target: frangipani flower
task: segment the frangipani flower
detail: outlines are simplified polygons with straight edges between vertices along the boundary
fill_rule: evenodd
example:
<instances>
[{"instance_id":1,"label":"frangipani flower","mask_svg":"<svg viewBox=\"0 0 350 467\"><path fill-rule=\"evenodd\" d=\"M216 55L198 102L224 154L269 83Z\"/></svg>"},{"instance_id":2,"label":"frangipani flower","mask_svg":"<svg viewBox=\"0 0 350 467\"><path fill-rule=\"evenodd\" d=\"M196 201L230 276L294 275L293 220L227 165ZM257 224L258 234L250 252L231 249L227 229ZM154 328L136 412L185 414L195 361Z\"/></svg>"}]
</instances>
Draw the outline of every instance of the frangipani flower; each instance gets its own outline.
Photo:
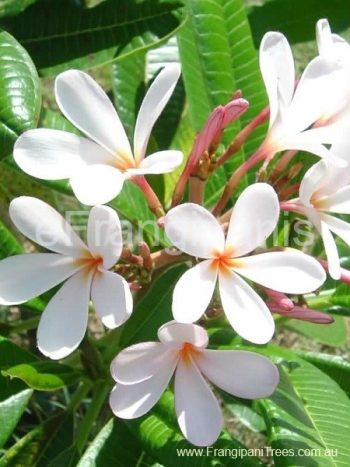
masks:
<instances>
[{"instance_id":1,"label":"frangipani flower","mask_svg":"<svg viewBox=\"0 0 350 467\"><path fill-rule=\"evenodd\" d=\"M205 446L213 444L218 438L223 426L223 418L219 404L205 378L221 389L239 398L254 399L268 397L273 393L279 381L279 374L276 366L265 357L248 351L232 350L207 350L208 340L207 332L202 327L192 324L181 324L173 321L165 324L158 331L159 342L148 342L137 344L122 350L112 362L111 373L117 383L110 396L110 405L115 415L127 419L137 418L145 414L157 403L175 373L174 389L176 414L180 428L184 436L194 445Z\"/></svg>"},{"instance_id":2,"label":"frangipani flower","mask_svg":"<svg viewBox=\"0 0 350 467\"><path fill-rule=\"evenodd\" d=\"M321 19L317 22L316 29L316 36L319 54L324 58L333 62L341 61L344 66L350 66L350 46L345 39L340 36L336 34L332 33L329 23L327 19Z\"/></svg>"},{"instance_id":3,"label":"frangipani flower","mask_svg":"<svg viewBox=\"0 0 350 467\"><path fill-rule=\"evenodd\" d=\"M16 226L26 237L53 252L16 255L0 261L0 303L4 305L21 304L35 297L65 281L60 289L49 302L41 317L37 333L38 345L41 352L53 359L64 358L77 348L84 336L87 326L90 296L95 309L106 327L115 328L127 320L132 311L132 297L127 282L119 275L108 270L119 260L122 248L121 224L115 210L105 206L97 206L91 209L88 221L87 245L81 240L61 215L46 203L38 199L29 197L19 197L10 203L10 217Z\"/></svg>"},{"instance_id":4,"label":"frangipani flower","mask_svg":"<svg viewBox=\"0 0 350 467\"><path fill-rule=\"evenodd\" d=\"M304 213L316 227L322 237L328 262L328 269L331 277L338 280L341 275L340 261L335 241L331 232L337 235L350 245L350 224L327 213L350 214L350 147L346 131L345 136L332 146L331 151L339 157L343 157L348 164L345 169L337 168L323 161L318 162L307 171L301 183L299 194L299 199L292 201L298 211Z\"/></svg>"},{"instance_id":5,"label":"frangipani flower","mask_svg":"<svg viewBox=\"0 0 350 467\"><path fill-rule=\"evenodd\" d=\"M68 132L41 128L28 131L21 135L15 144L14 157L18 165L28 174L41 179L50 180L70 179L70 184L78 200L87 205L95 205L107 203L117 196L121 190L125 179L146 174L160 174L172 171L182 163L182 152L172 150L157 152L145 158L146 151L152 128L170 98L180 74L179 65L172 64L164 68L151 85L141 105L136 122L132 151L124 129L116 111L103 89L88 75L82 71L72 70L61 73L57 78L55 84L56 100L63 114L80 130L89 138L80 137Z\"/></svg>"},{"instance_id":6,"label":"frangipani flower","mask_svg":"<svg viewBox=\"0 0 350 467\"><path fill-rule=\"evenodd\" d=\"M277 32L269 32L264 36L260 48L260 68L268 96L270 108L270 123L267 136L262 146L262 150L270 157L281 150L301 150L312 153L333 163L341 166L343 161L331 154L323 144L334 142L338 133L337 128L332 127L332 131L321 133L311 127L318 122L318 127L325 115L329 115L330 110L334 110L334 102L339 101L348 95L350 87L348 76L342 63L332 63L321 55L313 59L307 66L295 88L295 75L294 62L290 46L285 36Z\"/></svg>"},{"instance_id":7,"label":"frangipani flower","mask_svg":"<svg viewBox=\"0 0 350 467\"><path fill-rule=\"evenodd\" d=\"M326 276L324 270L316 260L296 250L289 249L281 252L276 251L247 256L251 252L257 248L273 231L276 226L279 215L279 203L275 191L266 183L257 183L246 188L236 202L230 221L226 238L220 224L210 212L198 205L189 203L173 208L165 217L165 230L168 237L175 246L186 253L204 260L184 273L175 287L173 297L173 317L180 322L193 322L199 319L209 305L218 279L222 306L231 325L240 336L254 343L263 344L270 340L274 331L274 321L268 308L262 299L242 277L274 290L294 294L303 294L317 289L324 281Z\"/></svg>"}]
</instances>

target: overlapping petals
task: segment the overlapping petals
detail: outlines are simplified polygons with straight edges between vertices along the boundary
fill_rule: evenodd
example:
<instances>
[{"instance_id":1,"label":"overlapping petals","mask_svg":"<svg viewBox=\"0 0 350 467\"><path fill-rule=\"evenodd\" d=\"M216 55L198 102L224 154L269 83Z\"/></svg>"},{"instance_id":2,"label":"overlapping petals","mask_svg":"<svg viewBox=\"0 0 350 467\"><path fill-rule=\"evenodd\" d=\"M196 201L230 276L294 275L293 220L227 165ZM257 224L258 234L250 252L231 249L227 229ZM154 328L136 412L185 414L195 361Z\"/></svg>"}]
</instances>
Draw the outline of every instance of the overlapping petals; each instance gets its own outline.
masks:
<instances>
[{"instance_id":1,"label":"overlapping petals","mask_svg":"<svg viewBox=\"0 0 350 467\"><path fill-rule=\"evenodd\" d=\"M175 287L173 297L173 315L176 320L185 323L193 322L199 319L209 305L218 279L220 296L223 308L229 321L238 334L249 341L260 344L268 342L274 333L274 321L268 308L261 298L243 278L248 279L270 289L291 294L301 294L310 292L318 288L325 280L325 272L316 260L293 249L277 252L269 252L246 256L260 246L276 227L279 215L279 203L275 191L266 183L258 183L245 189L238 199L233 211L225 240L222 228L213 215L200 206L190 203L175 207L165 216L165 231L171 242L179 249L191 255L205 260L188 270L179 280Z\"/></svg>"},{"instance_id":2,"label":"overlapping petals","mask_svg":"<svg viewBox=\"0 0 350 467\"><path fill-rule=\"evenodd\" d=\"M158 174L170 172L181 164L183 155L180 151L170 150L155 153L145 158L148 143L153 126L170 98L180 74L180 67L173 63L162 70L151 85L143 101L136 121L133 152L118 115L108 97L99 85L88 75L82 71L70 70L62 73L56 78L55 93L57 102L62 112L87 138L78 136L64 131L45 129L38 129L27 131L17 140L14 150L14 157L18 165L28 174L41 179L51 180L70 179L71 186L77 198L86 205L97 205L107 203L120 193L125 179L143 174Z\"/></svg>"},{"instance_id":3,"label":"overlapping petals","mask_svg":"<svg viewBox=\"0 0 350 467\"><path fill-rule=\"evenodd\" d=\"M145 414L156 404L175 373L174 389L176 414L180 428L184 436L194 445L205 446L213 444L219 436L223 426L223 419L219 404L205 378L221 389L237 397L252 399L267 397L273 393L279 381L278 369L265 357L246 351L233 350L223 351L206 349L208 338L206 331L198 325L177 323L173 321L165 324L158 331L159 342L148 342L137 344L122 350L111 363L111 375L117 383L110 396L110 405L115 415L122 418L131 419Z\"/></svg>"},{"instance_id":4,"label":"overlapping petals","mask_svg":"<svg viewBox=\"0 0 350 467\"><path fill-rule=\"evenodd\" d=\"M270 111L270 121L269 130L263 145L264 150L271 156L277 152L290 149L310 152L338 166L344 166L343 161L330 152L324 145L334 143L339 133L339 127L331 118L336 110L334 102L349 106L350 100L350 88L348 75L342 61L329 61L323 54L315 58L308 64L296 86L294 63L291 48L286 38L279 32L269 32L264 36L260 48L260 67L269 99Z\"/></svg>"},{"instance_id":5,"label":"overlapping petals","mask_svg":"<svg viewBox=\"0 0 350 467\"><path fill-rule=\"evenodd\" d=\"M338 236L350 246L350 226L347 222L327 213L342 214L350 214L350 146L347 137L343 136L339 141L332 146L331 150L340 157L342 157L347 164L346 169L339 169L323 161L318 162L307 171L301 183L299 193L299 197L295 202L299 207L298 209L306 215L315 226L322 237L329 266L329 272L332 278L339 279L341 274L340 261L335 241L333 237L332 233Z\"/></svg>"},{"instance_id":6,"label":"overlapping petals","mask_svg":"<svg viewBox=\"0 0 350 467\"><path fill-rule=\"evenodd\" d=\"M86 330L90 297L103 323L109 328L114 328L127 320L132 311L132 298L128 284L121 276L108 270L119 260L122 247L121 225L117 214L110 207L100 206L93 207L88 219L87 245L81 240L63 217L45 202L31 197L21 197L12 201L10 207L10 217L20 232L41 246L54 252L17 255L5 259L0 262L0 303L6 305L23 303L66 281L49 302L41 317L38 329L38 347L42 353L54 359L63 358L76 349L83 338Z\"/></svg>"}]
</instances>

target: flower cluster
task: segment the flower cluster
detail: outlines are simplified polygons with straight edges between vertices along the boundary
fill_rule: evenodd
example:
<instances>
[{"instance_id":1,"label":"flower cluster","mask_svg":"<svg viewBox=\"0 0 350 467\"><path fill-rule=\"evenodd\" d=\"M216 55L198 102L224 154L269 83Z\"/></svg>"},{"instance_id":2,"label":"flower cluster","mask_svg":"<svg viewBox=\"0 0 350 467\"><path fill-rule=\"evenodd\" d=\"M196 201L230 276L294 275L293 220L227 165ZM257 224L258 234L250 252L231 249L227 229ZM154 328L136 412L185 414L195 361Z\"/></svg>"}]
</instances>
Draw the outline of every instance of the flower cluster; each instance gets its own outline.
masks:
<instances>
[{"instance_id":1,"label":"flower cluster","mask_svg":"<svg viewBox=\"0 0 350 467\"><path fill-rule=\"evenodd\" d=\"M292 52L287 40L281 33L271 32L264 36L260 49L260 66L270 105L242 130L225 152L218 155L221 138L227 127L250 106L238 90L229 103L214 109L198 136L174 191L172 207L166 212L145 176L170 172L182 164L183 154L176 150L159 151L145 157L152 129L171 96L180 76L180 67L175 64L166 66L156 77L145 96L137 116L132 148L121 122L107 95L89 75L81 71L70 70L58 75L55 84L55 93L58 106L67 119L86 136L44 128L27 131L18 138L14 150L14 159L21 169L31 176L46 180L68 179L74 194L81 203L90 206L86 239L82 239L58 212L40 199L20 196L11 202L9 211L12 222L24 236L49 252L28 253L7 258L0 262L0 304L7 305L23 303L63 283L47 304L39 323L37 338L39 351L53 359L63 359L78 347L85 335L90 301L105 326L110 329L120 326L130 317L133 307L132 289L138 278L131 280L123 272L128 263L140 261L151 275L153 269L181 261L190 265L173 289L172 312L175 321L164 324L158 331L159 342L143 342L121 350L112 362L111 372L116 384L110 396L111 409L120 418L136 418L153 408L174 376L175 409L182 434L194 445L211 445L219 436L223 423L220 407L207 382L237 397L255 399L272 395L279 381L277 367L265 357L248 351L207 349L209 339L205 328L196 324L208 312L211 303L218 302L235 333L253 344L267 344L275 333L274 313L318 323L333 322L329 315L308 308L302 295L318 290L326 279L326 271L336 280L343 277L333 233L350 245L350 224L333 214L350 214L350 145L346 138L350 124L350 46L339 36L332 34L327 21L321 19L317 25L318 56L309 62L300 79L296 81ZM116 211L106 205L122 191L124 182L136 184L141 190L172 246L180 254L175 256L166 250L152 252L146 243L141 243L139 257L123 246L121 222ZM327 261L293 248L272 248L269 238L278 226L281 210L304 215L311 221L323 240ZM203 206L205 185L212 172L238 151L255 128L268 119L269 124L266 136L257 151L234 171L216 205L210 210ZM323 158L307 170L300 184L288 184L303 168L298 161L289 167L299 150ZM257 164L261 164L257 181L241 191L233 206L226 208L242 177ZM270 171L269 166L276 154L286 150ZM188 183L190 201L181 204Z\"/></svg>"}]
</instances>

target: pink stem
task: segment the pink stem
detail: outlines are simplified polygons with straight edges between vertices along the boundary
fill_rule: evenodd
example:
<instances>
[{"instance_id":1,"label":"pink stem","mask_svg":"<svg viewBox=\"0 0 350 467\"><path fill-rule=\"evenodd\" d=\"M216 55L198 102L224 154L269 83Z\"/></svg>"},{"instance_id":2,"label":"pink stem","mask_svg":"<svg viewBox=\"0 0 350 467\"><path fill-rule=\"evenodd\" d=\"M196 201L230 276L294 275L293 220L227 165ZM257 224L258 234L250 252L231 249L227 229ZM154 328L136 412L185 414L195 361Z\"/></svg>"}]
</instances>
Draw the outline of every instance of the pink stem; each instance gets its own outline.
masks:
<instances>
[{"instance_id":1,"label":"pink stem","mask_svg":"<svg viewBox=\"0 0 350 467\"><path fill-rule=\"evenodd\" d=\"M164 216L164 209L158 197L144 176L140 175L131 178L132 181L141 189L144 194L150 209L158 218Z\"/></svg>"}]
</instances>

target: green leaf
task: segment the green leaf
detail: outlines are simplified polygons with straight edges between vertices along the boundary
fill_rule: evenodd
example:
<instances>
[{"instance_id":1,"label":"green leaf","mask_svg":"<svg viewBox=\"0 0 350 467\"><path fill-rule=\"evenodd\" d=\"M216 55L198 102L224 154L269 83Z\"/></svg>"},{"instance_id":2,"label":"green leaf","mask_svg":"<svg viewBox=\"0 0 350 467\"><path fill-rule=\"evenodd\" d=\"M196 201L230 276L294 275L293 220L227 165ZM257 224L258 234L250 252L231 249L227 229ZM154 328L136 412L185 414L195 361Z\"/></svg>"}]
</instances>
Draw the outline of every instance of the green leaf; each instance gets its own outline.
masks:
<instances>
[{"instance_id":1,"label":"green leaf","mask_svg":"<svg viewBox=\"0 0 350 467\"><path fill-rule=\"evenodd\" d=\"M126 0L108 0L92 9L83 9L75 5L69 0L62 0L58 2L42 1L29 8L21 15L10 21L4 22L5 27L11 31L29 52L42 76L52 76L68 68L86 69L109 63L135 52L145 50L158 44L173 34L181 24L181 5L178 1L146 0L148 1Z\"/></svg>"},{"instance_id":2,"label":"green leaf","mask_svg":"<svg viewBox=\"0 0 350 467\"><path fill-rule=\"evenodd\" d=\"M77 465L77 467L114 467L118 464L118 467L126 467L139 465L144 453L138 441L129 431L121 419L113 418L106 424L97 436L92 442Z\"/></svg>"},{"instance_id":3,"label":"green leaf","mask_svg":"<svg viewBox=\"0 0 350 467\"><path fill-rule=\"evenodd\" d=\"M35 126L38 120L41 102L40 85L36 70L26 50L8 33L0 30L0 158L10 154L14 143L19 134L26 130Z\"/></svg>"},{"instance_id":4,"label":"green leaf","mask_svg":"<svg viewBox=\"0 0 350 467\"><path fill-rule=\"evenodd\" d=\"M186 4L189 17L188 21L178 34L178 40L185 86L188 98L191 116L195 130L199 131L213 108L218 105L226 104L237 89L241 89L245 98L250 102L250 110L242 117L241 122L235 122L226 133L225 142L229 142L240 129L247 122L265 106L266 99L258 65L257 57L242 0L187 0ZM257 130L244 149L235 155L225 168L216 171L211 178L207 187L207 204L211 205L218 197L227 181L228 175L236 167L255 149L262 136L262 128ZM248 183L244 177L243 182Z\"/></svg>"},{"instance_id":5,"label":"green leaf","mask_svg":"<svg viewBox=\"0 0 350 467\"><path fill-rule=\"evenodd\" d=\"M322 371L327 374L346 392L350 395L350 362L346 360L340 356L321 353L312 352L297 350L297 354L304 359L311 363L317 367Z\"/></svg>"},{"instance_id":6,"label":"green leaf","mask_svg":"<svg viewBox=\"0 0 350 467\"><path fill-rule=\"evenodd\" d=\"M78 372L65 365L55 363L46 361L36 361L32 363L24 363L2 370L2 375L12 378L18 378L26 383L30 388L42 391L54 391L75 383L81 379L81 374Z\"/></svg>"},{"instance_id":7,"label":"green leaf","mask_svg":"<svg viewBox=\"0 0 350 467\"><path fill-rule=\"evenodd\" d=\"M151 340L155 340L157 335L157 331L160 326L166 322L172 319L171 308L172 295L175 284L186 269L185 265L178 265L168 269L153 281L148 290L137 304L131 317L126 323L123 329L120 339L120 344L122 348L138 342Z\"/></svg>"},{"instance_id":8,"label":"green leaf","mask_svg":"<svg viewBox=\"0 0 350 467\"><path fill-rule=\"evenodd\" d=\"M287 0L283 1L277 0L270 0L251 8L249 15L249 21L252 29L256 47L258 47L265 32L275 30L283 32L291 43L297 43L309 41L315 41L315 26L317 21L321 18L327 18L330 22L333 32L341 32L345 29L350 27L350 20L349 16L350 0L316 0Z\"/></svg>"},{"instance_id":9,"label":"green leaf","mask_svg":"<svg viewBox=\"0 0 350 467\"><path fill-rule=\"evenodd\" d=\"M288 320L283 324L286 328L302 334L326 345L338 347L346 344L347 340L347 330L345 321L342 316L334 316L335 321L331 324L318 324L295 320Z\"/></svg>"},{"instance_id":10,"label":"green leaf","mask_svg":"<svg viewBox=\"0 0 350 467\"><path fill-rule=\"evenodd\" d=\"M251 346L240 346L239 348L254 350L271 358L280 366L281 381L276 391L269 399L265 399L259 402L263 411L268 431L268 437L272 447L278 449L291 449L285 456L274 456L275 467L288 467L317 465L324 467L342 467L350 464L350 423L348 415L350 411L350 402L345 393L334 380L314 366L290 351L274 345L267 345L263 347ZM298 449L315 449L306 454Z\"/></svg>"},{"instance_id":11,"label":"green leaf","mask_svg":"<svg viewBox=\"0 0 350 467\"><path fill-rule=\"evenodd\" d=\"M44 391L50 391L59 389L65 386L76 382L81 379L81 373L74 370L69 367L55 362L46 361L42 361L34 355L22 349L7 339L0 337L0 351L1 355L0 362L0 370L2 375L10 379L17 378L24 382L28 386L33 389Z\"/></svg>"},{"instance_id":12,"label":"green leaf","mask_svg":"<svg viewBox=\"0 0 350 467\"><path fill-rule=\"evenodd\" d=\"M250 430L256 433L264 432L266 430L266 426L263 417L254 410L249 403L242 402L237 400L236 401L234 397L224 394L222 396L224 401L225 407L233 416L238 418L242 424L246 426Z\"/></svg>"},{"instance_id":13,"label":"green leaf","mask_svg":"<svg viewBox=\"0 0 350 467\"><path fill-rule=\"evenodd\" d=\"M4 17L9 16L17 15L23 11L29 6L37 1L38 0L0 0L0 18Z\"/></svg>"},{"instance_id":14,"label":"green leaf","mask_svg":"<svg viewBox=\"0 0 350 467\"><path fill-rule=\"evenodd\" d=\"M29 389L25 389L21 391L16 393L4 400L0 400L0 448L3 446L11 435L23 413L26 408L33 391ZM2 382L0 377L0 383Z\"/></svg>"}]
</instances>

